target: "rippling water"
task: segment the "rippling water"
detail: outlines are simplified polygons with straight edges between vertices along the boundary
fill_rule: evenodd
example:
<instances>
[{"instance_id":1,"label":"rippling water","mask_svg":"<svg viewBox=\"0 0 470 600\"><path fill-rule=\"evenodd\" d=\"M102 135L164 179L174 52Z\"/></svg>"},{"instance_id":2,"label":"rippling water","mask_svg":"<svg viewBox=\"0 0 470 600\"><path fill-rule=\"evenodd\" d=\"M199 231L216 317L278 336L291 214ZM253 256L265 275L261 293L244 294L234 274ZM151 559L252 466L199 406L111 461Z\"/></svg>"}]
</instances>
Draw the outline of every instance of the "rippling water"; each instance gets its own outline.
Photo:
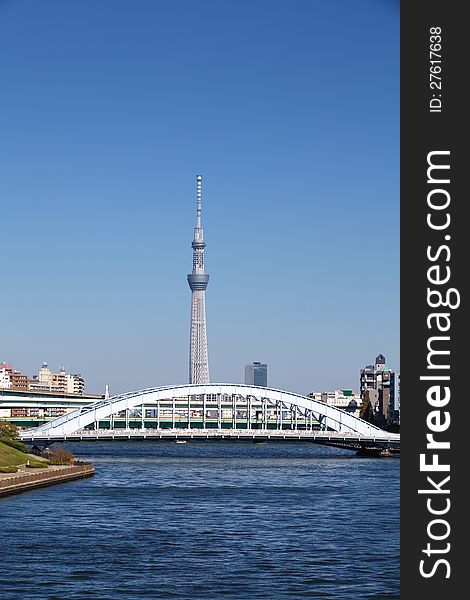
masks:
<instances>
[{"instance_id":1,"label":"rippling water","mask_svg":"<svg viewBox=\"0 0 470 600\"><path fill-rule=\"evenodd\" d=\"M239 600L296 598L361 599L399 599L399 459L362 459L349 452L305 444L191 443L186 444L141 442L69 443L74 455L94 461L96 471L94 477L0 499L0 527L3 551L0 572L0 596L1 600L140 599L216 600L226 598Z\"/></svg>"}]
</instances>

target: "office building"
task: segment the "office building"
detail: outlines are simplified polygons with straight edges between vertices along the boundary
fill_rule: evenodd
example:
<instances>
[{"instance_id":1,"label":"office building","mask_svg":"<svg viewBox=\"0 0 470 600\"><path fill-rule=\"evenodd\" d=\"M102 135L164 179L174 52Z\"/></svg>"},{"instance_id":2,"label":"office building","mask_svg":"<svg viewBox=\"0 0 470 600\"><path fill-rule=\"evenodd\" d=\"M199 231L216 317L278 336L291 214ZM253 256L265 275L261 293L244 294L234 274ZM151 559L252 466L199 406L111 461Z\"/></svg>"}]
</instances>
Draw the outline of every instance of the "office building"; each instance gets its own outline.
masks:
<instances>
[{"instance_id":1,"label":"office building","mask_svg":"<svg viewBox=\"0 0 470 600\"><path fill-rule=\"evenodd\" d=\"M376 357L374 365L368 365L360 371L360 393L362 400L367 392L374 414L377 425L382 426L393 424L396 420L395 401L395 374L393 370L386 366L386 360L384 355L380 354Z\"/></svg>"},{"instance_id":2,"label":"office building","mask_svg":"<svg viewBox=\"0 0 470 600\"><path fill-rule=\"evenodd\" d=\"M263 387L267 387L267 364L259 362L254 362L245 366L245 384Z\"/></svg>"}]
</instances>

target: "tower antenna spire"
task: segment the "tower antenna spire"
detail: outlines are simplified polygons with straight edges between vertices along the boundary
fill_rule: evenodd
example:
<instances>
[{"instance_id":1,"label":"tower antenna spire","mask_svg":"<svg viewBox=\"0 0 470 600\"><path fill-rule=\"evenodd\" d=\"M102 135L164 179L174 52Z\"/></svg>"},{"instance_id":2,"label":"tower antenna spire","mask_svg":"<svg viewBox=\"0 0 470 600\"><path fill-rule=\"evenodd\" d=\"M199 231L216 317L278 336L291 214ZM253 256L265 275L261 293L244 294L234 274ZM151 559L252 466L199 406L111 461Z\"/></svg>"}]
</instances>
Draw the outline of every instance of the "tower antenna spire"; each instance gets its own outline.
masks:
<instances>
[{"instance_id":1,"label":"tower antenna spire","mask_svg":"<svg viewBox=\"0 0 470 600\"><path fill-rule=\"evenodd\" d=\"M197 177L197 228L201 228L201 186L202 178L199 174Z\"/></svg>"}]
</instances>

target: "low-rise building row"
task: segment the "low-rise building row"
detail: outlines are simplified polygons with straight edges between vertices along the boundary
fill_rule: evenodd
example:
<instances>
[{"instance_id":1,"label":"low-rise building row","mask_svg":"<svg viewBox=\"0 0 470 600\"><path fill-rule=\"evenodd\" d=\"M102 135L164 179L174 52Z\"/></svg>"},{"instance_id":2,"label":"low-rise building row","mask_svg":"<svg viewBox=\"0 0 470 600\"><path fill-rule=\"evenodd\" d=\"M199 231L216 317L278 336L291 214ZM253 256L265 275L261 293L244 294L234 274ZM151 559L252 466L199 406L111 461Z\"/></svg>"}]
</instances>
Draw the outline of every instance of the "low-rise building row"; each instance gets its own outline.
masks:
<instances>
[{"instance_id":1,"label":"low-rise building row","mask_svg":"<svg viewBox=\"0 0 470 600\"><path fill-rule=\"evenodd\" d=\"M45 361L37 374L31 378L17 370L15 370L11 364L4 362L0 364L0 389L25 390L39 391L60 392L67 394L75 394L80 395L84 393L85 384L82 376L76 373L72 374L66 372L64 367L61 367L58 373L53 373Z\"/></svg>"}]
</instances>

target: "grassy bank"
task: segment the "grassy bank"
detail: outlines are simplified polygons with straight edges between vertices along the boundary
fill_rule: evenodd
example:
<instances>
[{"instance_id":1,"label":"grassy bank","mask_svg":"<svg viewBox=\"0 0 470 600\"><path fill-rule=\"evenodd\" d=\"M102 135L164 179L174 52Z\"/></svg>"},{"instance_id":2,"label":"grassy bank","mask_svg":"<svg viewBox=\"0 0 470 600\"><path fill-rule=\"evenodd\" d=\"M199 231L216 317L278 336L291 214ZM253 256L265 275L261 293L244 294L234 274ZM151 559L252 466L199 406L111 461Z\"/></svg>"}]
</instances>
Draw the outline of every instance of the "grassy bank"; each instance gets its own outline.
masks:
<instances>
[{"instance_id":1,"label":"grassy bank","mask_svg":"<svg viewBox=\"0 0 470 600\"><path fill-rule=\"evenodd\" d=\"M12 467L26 464L28 460L31 466L34 466L39 463L40 465L44 461L40 461L34 458L30 455L20 451L0 441L0 467Z\"/></svg>"}]
</instances>

